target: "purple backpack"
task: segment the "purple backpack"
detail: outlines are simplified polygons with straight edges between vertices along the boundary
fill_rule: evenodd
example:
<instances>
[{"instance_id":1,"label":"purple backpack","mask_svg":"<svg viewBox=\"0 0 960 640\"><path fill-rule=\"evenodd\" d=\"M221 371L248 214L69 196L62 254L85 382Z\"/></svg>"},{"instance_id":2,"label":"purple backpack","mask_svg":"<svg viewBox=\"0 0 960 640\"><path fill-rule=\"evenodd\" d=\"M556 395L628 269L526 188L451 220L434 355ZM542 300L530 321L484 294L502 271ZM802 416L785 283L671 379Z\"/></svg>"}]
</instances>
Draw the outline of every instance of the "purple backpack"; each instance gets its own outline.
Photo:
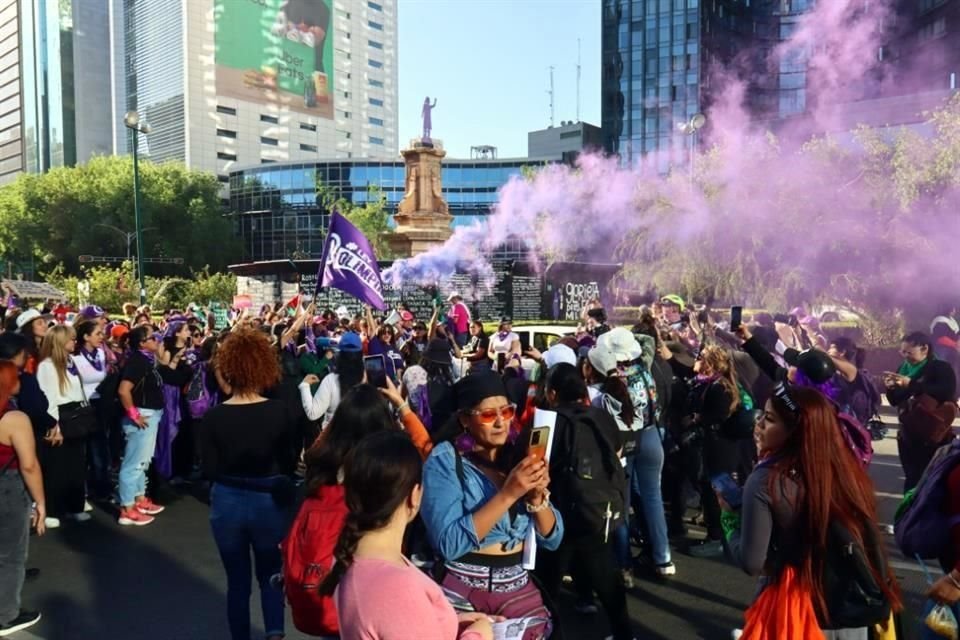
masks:
<instances>
[{"instance_id":1,"label":"purple backpack","mask_svg":"<svg viewBox=\"0 0 960 640\"><path fill-rule=\"evenodd\" d=\"M902 553L909 558L918 556L923 559L938 559L950 543L950 531L952 526L960 522L960 516L950 516L944 512L944 503L947 491L946 481L949 474L960 462L960 440L955 440L950 444L940 447L933 456L917 486L906 494L895 516L895 539Z\"/></svg>"},{"instance_id":2,"label":"purple backpack","mask_svg":"<svg viewBox=\"0 0 960 640\"><path fill-rule=\"evenodd\" d=\"M857 418L851 414L838 410L837 417L844 440L856 458L866 470L869 465L873 456L872 436L869 430L863 426Z\"/></svg>"},{"instance_id":3,"label":"purple backpack","mask_svg":"<svg viewBox=\"0 0 960 640\"><path fill-rule=\"evenodd\" d=\"M195 370L190 382L186 387L185 392L189 414L194 419L201 419L209 409L216 405L215 399L206 386L206 375L207 369L206 362L201 362L196 365Z\"/></svg>"}]
</instances>

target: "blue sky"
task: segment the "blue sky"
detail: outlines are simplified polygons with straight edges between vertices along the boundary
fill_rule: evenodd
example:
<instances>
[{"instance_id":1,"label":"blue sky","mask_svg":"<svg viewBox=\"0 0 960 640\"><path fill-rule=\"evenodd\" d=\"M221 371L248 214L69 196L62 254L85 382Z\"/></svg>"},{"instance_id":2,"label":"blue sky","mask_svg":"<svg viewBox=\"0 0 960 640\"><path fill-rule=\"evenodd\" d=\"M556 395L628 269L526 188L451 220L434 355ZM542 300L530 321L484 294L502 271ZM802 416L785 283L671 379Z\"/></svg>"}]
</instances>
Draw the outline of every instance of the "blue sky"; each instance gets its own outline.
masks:
<instances>
[{"instance_id":1,"label":"blue sky","mask_svg":"<svg viewBox=\"0 0 960 640\"><path fill-rule=\"evenodd\" d=\"M472 145L496 145L500 158L526 156L528 131L549 126L549 66L554 65L555 123L576 118L576 85L577 39L581 40L580 120L600 126L600 0L398 0L399 36L399 137L401 148L420 133L420 112L425 95L439 100L433 115L433 136L442 140L449 157L467 158Z\"/></svg>"}]
</instances>

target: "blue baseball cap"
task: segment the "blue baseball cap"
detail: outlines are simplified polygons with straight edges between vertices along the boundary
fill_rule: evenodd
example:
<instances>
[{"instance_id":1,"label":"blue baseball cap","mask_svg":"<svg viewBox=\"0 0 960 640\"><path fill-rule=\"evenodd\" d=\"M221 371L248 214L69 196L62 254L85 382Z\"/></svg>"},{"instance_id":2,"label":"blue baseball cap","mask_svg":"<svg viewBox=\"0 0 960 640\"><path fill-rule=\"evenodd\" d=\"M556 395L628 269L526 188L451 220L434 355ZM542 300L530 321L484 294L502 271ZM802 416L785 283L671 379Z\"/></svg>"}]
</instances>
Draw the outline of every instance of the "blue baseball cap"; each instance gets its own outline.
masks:
<instances>
[{"instance_id":1,"label":"blue baseball cap","mask_svg":"<svg viewBox=\"0 0 960 640\"><path fill-rule=\"evenodd\" d=\"M347 332L342 335L337 346L341 352L358 352L362 351L362 342L361 338L357 333L351 332Z\"/></svg>"}]
</instances>

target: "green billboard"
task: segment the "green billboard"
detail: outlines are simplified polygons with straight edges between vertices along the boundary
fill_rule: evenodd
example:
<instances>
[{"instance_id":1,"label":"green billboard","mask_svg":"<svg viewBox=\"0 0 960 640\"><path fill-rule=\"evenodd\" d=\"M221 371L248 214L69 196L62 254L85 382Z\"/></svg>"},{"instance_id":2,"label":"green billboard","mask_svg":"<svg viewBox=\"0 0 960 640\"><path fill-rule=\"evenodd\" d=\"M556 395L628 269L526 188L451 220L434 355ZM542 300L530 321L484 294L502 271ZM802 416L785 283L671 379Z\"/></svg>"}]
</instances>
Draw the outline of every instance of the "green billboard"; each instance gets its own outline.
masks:
<instances>
[{"instance_id":1,"label":"green billboard","mask_svg":"<svg viewBox=\"0 0 960 640\"><path fill-rule=\"evenodd\" d=\"M218 94L254 102L271 103L296 111L326 118L332 118L333 57L330 0L215 0L215 42L216 88Z\"/></svg>"}]
</instances>

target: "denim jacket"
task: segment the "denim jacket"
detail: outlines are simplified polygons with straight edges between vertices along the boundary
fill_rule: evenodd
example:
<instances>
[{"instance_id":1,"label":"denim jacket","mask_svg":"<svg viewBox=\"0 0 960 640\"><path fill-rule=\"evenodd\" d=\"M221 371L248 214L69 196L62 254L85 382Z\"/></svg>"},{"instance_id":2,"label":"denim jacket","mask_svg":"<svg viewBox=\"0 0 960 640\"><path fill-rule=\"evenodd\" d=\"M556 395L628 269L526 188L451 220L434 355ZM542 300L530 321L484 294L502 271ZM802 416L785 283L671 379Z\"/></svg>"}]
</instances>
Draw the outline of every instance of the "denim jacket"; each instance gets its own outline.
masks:
<instances>
[{"instance_id":1,"label":"denim jacket","mask_svg":"<svg viewBox=\"0 0 960 640\"><path fill-rule=\"evenodd\" d=\"M478 538L472 515L499 491L497 487L467 458L463 458L464 484L457 477L455 452L451 443L442 443L433 449L424 466L421 512L431 544L445 560L453 560L495 543L502 543L507 550L523 542L534 523L520 502L521 513L511 518L509 513L503 515L482 540ZM537 542L548 550L555 550L559 546L563 533L563 524L560 513L551 505L556 521L554 529L546 538L537 533Z\"/></svg>"}]
</instances>

